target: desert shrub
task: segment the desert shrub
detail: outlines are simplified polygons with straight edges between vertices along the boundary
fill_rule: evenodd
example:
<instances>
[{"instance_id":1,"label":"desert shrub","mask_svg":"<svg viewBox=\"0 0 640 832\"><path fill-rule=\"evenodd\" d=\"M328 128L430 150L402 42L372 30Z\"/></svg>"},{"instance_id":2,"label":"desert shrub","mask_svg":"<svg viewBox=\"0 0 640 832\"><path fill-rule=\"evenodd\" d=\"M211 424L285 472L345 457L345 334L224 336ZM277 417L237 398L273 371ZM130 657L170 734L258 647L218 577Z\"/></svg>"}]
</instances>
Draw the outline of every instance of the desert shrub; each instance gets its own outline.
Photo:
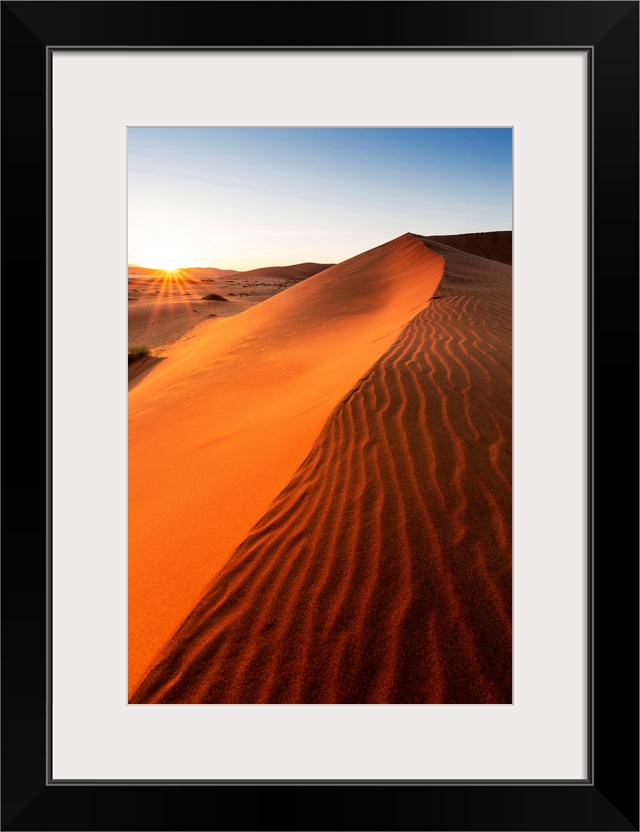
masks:
<instances>
[{"instance_id":1,"label":"desert shrub","mask_svg":"<svg viewBox=\"0 0 640 832\"><path fill-rule=\"evenodd\" d=\"M227 298L215 293L211 293L204 296L203 299L208 300L223 301L227 301Z\"/></svg>"},{"instance_id":2,"label":"desert shrub","mask_svg":"<svg viewBox=\"0 0 640 832\"><path fill-rule=\"evenodd\" d=\"M129 355L137 358L149 355L150 351L149 347L145 345L131 346L128 351Z\"/></svg>"}]
</instances>

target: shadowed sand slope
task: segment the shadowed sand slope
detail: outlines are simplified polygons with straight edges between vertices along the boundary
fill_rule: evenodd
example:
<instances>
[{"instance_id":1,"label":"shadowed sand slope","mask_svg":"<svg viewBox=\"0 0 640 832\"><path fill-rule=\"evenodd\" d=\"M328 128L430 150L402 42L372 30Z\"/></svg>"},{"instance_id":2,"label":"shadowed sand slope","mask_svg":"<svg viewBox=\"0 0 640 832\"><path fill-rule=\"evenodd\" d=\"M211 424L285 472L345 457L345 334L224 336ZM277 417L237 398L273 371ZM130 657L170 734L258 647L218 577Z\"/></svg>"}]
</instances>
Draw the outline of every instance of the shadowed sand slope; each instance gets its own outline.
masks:
<instances>
[{"instance_id":1,"label":"shadowed sand slope","mask_svg":"<svg viewBox=\"0 0 640 832\"><path fill-rule=\"evenodd\" d=\"M431 241L455 248L468 253L494 260L502 263L512 265L512 231L499 231L494 232L474 233L461 235L441 236L434 236L429 238Z\"/></svg>"},{"instance_id":2,"label":"shadowed sand slope","mask_svg":"<svg viewBox=\"0 0 640 832\"><path fill-rule=\"evenodd\" d=\"M418 312L394 343L335 408L303 464L238 548L164 651L164 655L133 696L132 702L192 703L511 703L511 268L432 241L429 247L445 258L445 274L428 307Z\"/></svg>"},{"instance_id":3,"label":"shadowed sand slope","mask_svg":"<svg viewBox=\"0 0 640 832\"><path fill-rule=\"evenodd\" d=\"M197 603L207 585L290 480L309 452L334 408L387 349L410 320L427 305L442 276L444 261L413 235L408 234L316 274L236 316L214 321L187 341L178 342L159 366L129 396L129 683L133 690L163 647Z\"/></svg>"}]
</instances>

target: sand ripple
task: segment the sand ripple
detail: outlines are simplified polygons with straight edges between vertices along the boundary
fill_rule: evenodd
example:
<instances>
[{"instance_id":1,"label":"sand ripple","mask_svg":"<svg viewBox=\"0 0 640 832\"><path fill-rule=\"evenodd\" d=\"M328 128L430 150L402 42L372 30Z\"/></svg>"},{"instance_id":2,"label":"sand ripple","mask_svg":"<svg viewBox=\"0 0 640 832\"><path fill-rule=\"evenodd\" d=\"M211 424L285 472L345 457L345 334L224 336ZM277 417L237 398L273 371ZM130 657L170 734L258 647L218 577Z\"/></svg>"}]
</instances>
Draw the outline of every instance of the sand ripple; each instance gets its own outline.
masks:
<instances>
[{"instance_id":1,"label":"sand ripple","mask_svg":"<svg viewBox=\"0 0 640 832\"><path fill-rule=\"evenodd\" d=\"M302 466L225 565L130 701L142 703L511 703L511 267L428 240L429 248L445 258L445 273L428 307L417 314L383 356L336 407Z\"/></svg>"}]
</instances>

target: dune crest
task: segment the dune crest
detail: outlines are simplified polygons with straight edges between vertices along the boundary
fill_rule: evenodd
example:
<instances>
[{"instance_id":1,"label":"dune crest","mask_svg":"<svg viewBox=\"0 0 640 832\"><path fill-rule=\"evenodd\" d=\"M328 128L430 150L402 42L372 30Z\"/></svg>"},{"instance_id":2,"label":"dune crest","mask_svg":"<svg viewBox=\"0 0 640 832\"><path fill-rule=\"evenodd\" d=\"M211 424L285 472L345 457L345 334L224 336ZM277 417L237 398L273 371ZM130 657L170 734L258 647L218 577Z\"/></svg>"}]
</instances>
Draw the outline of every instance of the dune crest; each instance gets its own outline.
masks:
<instances>
[{"instance_id":1,"label":"dune crest","mask_svg":"<svg viewBox=\"0 0 640 832\"><path fill-rule=\"evenodd\" d=\"M335 408L304 463L236 551L168 645L158 663L131 698L133 703L506 703L511 701L511 268L427 238L431 250L445 259L445 273L428 307L419 310L390 347Z\"/></svg>"},{"instance_id":2,"label":"dune crest","mask_svg":"<svg viewBox=\"0 0 640 832\"><path fill-rule=\"evenodd\" d=\"M206 587L305 460L329 415L421 309L426 307L443 274L444 260L414 235L409 234L322 271L234 317L218 320L174 347L163 362L129 396L129 685L134 690L161 650L199 600Z\"/></svg>"}]
</instances>

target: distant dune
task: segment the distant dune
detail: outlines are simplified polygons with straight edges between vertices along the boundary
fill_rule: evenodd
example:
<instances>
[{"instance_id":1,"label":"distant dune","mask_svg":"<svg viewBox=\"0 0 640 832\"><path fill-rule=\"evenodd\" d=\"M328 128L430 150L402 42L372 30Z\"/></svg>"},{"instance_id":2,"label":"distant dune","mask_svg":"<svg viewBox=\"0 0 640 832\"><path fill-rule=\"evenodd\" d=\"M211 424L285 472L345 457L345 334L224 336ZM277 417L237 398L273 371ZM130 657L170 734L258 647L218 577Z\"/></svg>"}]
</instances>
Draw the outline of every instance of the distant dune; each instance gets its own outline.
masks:
<instances>
[{"instance_id":1,"label":"distant dune","mask_svg":"<svg viewBox=\"0 0 640 832\"><path fill-rule=\"evenodd\" d=\"M188 267L183 270L194 277L205 278L219 278L237 274L237 271L233 270L208 267Z\"/></svg>"},{"instance_id":2,"label":"distant dune","mask_svg":"<svg viewBox=\"0 0 640 832\"><path fill-rule=\"evenodd\" d=\"M176 270L185 275L202 278L217 278L235 275L246 277L281 277L299 280L309 277L335 264L300 263L284 266L270 266L242 271L227 269L221 269L213 267L186 267ZM132 276L155 276L163 273L163 271L130 264L127 272Z\"/></svg>"},{"instance_id":3,"label":"distant dune","mask_svg":"<svg viewBox=\"0 0 640 832\"><path fill-rule=\"evenodd\" d=\"M128 330L130 347L144 345L162 354L179 339L190 336L193 329L213 323L211 319L234 316L326 268L323 264L303 263L286 266L267 267L243 272L213 268L190 267L167 273L133 265L129 266L128 285L129 295ZM207 294L219 294L230 303L213 308L205 300Z\"/></svg>"},{"instance_id":4,"label":"distant dune","mask_svg":"<svg viewBox=\"0 0 640 832\"><path fill-rule=\"evenodd\" d=\"M444 260L414 235L409 234L317 273L234 317L217 320L176 344L161 363L129 395L129 682L133 691L217 574L280 493L284 491L308 455L332 412L401 334L408 323L426 307L443 273ZM288 539L291 550L283 561L285 568L307 536L315 541L316 529L296 526ZM350 466L344 466L342 440L333 447L321 444L349 488ZM336 540L337 552L316 551L320 559L334 558L342 544ZM297 508L305 512L318 503L315 495ZM338 511L335 522L341 517L338 503L325 505L324 512ZM363 437L356 447L369 448L372 444ZM264 602L277 602L270 590ZM240 604L236 611L253 615ZM335 482L335 470L327 483ZM333 521L324 524L329 532Z\"/></svg>"},{"instance_id":5,"label":"distant dune","mask_svg":"<svg viewBox=\"0 0 640 832\"><path fill-rule=\"evenodd\" d=\"M468 253L494 260L511 266L512 260L512 231L498 231L490 232L445 236L430 236L430 240L441 243Z\"/></svg>"},{"instance_id":6,"label":"distant dune","mask_svg":"<svg viewBox=\"0 0 640 832\"><path fill-rule=\"evenodd\" d=\"M236 270L226 270L213 267L186 267L175 270L176 272L185 276L200 277L200 278L223 277L236 274ZM135 265L129 264L128 269L129 276L150 277L161 275L167 273L163 270L148 268Z\"/></svg>"},{"instance_id":7,"label":"distant dune","mask_svg":"<svg viewBox=\"0 0 640 832\"><path fill-rule=\"evenodd\" d=\"M274 266L254 269L235 273L246 278L253 277L284 277L297 280L305 279L326 269L331 267L332 264L303 263L287 266Z\"/></svg>"},{"instance_id":8,"label":"distant dune","mask_svg":"<svg viewBox=\"0 0 640 832\"><path fill-rule=\"evenodd\" d=\"M411 321L397 331L384 353L338 402L302 464L241 543L160 656L156 666L133 695L131 702L288 703L510 703L511 691L511 267L461 251L468 241L455 238L456 248L427 237L424 261L416 248L418 237L407 236L384 247L387 272L409 254L417 266L406 278L420 283L433 300L416 304ZM360 284L343 310L357 328L356 299L368 287L365 270L350 273ZM394 293L397 274L384 287L384 293ZM260 431L259 444L268 440L268 429ZM444 275L439 283L440 258L444 258ZM342 264L334 274L346 277Z\"/></svg>"},{"instance_id":9,"label":"distant dune","mask_svg":"<svg viewBox=\"0 0 640 832\"><path fill-rule=\"evenodd\" d=\"M138 276L145 276L144 277L158 274L158 270L139 266L130 264L128 266L128 274Z\"/></svg>"}]
</instances>

